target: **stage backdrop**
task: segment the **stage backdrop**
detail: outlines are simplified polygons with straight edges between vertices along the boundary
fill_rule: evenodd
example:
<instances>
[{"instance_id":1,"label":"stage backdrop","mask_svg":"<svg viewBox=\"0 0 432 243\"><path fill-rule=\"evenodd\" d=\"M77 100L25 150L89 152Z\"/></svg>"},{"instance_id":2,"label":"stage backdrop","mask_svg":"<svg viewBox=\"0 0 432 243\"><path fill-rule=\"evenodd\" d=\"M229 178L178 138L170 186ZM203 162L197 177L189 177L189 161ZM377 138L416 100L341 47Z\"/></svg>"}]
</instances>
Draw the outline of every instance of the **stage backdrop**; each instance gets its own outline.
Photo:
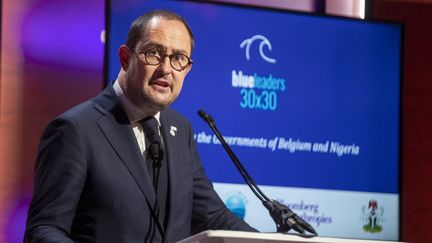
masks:
<instances>
[{"instance_id":1,"label":"stage backdrop","mask_svg":"<svg viewBox=\"0 0 432 243\"><path fill-rule=\"evenodd\" d=\"M276 10L184 1L155 1L111 0L108 35L109 50L108 81L115 80L119 69L117 54L118 47L125 42L128 29L132 20L147 10L158 8L170 9L185 17L194 31L196 42L192 57L195 63L185 82L182 94L172 107L190 119L195 129L195 137L206 172L215 183L216 190L229 208L252 225L262 231L274 231L275 227L269 215L247 187L207 125L195 113L201 108L213 115L226 139L252 176L268 196L286 204L316 228L320 236L328 236L394 240L399 238L400 83L401 51L401 26L394 24L327 17Z\"/></svg>"}]
</instances>

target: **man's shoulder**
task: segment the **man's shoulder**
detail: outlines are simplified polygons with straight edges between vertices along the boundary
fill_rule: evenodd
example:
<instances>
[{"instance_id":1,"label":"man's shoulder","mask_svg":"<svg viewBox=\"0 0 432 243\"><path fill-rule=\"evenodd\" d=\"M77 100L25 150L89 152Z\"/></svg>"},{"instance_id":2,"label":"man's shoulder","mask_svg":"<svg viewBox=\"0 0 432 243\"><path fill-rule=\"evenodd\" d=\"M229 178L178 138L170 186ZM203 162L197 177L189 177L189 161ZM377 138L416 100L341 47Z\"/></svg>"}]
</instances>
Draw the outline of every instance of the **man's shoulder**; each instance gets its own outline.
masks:
<instances>
[{"instance_id":1,"label":"man's shoulder","mask_svg":"<svg viewBox=\"0 0 432 243\"><path fill-rule=\"evenodd\" d=\"M58 116L62 118L67 118L71 119L76 120L88 119L93 117L99 113L96 108L95 105L97 105L93 102L93 98L73 106Z\"/></svg>"},{"instance_id":2,"label":"man's shoulder","mask_svg":"<svg viewBox=\"0 0 432 243\"><path fill-rule=\"evenodd\" d=\"M107 88L107 89L103 91L98 95L94 97L75 105L59 115L59 117L72 119L75 120L94 120L106 115L114 110L118 109L119 103L115 96L111 93L114 93Z\"/></svg>"}]
</instances>

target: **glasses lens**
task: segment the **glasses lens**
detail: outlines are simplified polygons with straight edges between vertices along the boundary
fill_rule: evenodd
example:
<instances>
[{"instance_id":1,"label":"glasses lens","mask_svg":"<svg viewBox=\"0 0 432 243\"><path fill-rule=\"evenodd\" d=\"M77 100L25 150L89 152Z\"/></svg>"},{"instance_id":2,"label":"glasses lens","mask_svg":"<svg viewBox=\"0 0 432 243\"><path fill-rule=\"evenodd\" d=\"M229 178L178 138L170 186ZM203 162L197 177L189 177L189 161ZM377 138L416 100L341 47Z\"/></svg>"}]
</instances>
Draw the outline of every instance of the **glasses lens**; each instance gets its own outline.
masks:
<instances>
[{"instance_id":1,"label":"glasses lens","mask_svg":"<svg viewBox=\"0 0 432 243\"><path fill-rule=\"evenodd\" d=\"M161 56L160 51L159 51L156 49L149 49L151 50L147 50L144 54L145 54L145 58L148 63L152 65L156 65L161 63Z\"/></svg>"},{"instance_id":2,"label":"glasses lens","mask_svg":"<svg viewBox=\"0 0 432 243\"><path fill-rule=\"evenodd\" d=\"M180 53L176 53L178 54L175 54L170 57L170 61L173 68L179 71L184 69L185 68L189 65L190 59L185 55Z\"/></svg>"}]
</instances>

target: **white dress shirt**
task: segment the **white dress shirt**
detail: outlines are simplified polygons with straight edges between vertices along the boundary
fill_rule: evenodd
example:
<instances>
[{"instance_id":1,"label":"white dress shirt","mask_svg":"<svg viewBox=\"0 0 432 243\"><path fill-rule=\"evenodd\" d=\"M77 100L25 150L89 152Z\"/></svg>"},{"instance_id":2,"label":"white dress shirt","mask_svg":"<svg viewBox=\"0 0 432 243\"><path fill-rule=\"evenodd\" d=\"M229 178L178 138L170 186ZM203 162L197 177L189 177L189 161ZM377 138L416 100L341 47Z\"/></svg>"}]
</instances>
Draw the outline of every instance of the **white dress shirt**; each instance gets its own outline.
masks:
<instances>
[{"instance_id":1,"label":"white dress shirt","mask_svg":"<svg viewBox=\"0 0 432 243\"><path fill-rule=\"evenodd\" d=\"M126 113L132 126L135 136L141 152L144 156L146 145L146 141L144 132L139 122L142 118L143 119L148 116L148 115L139 110L128 98L124 93L122 89L119 84L118 80L116 80L113 85L114 90L116 94L120 99L120 102ZM158 122L159 126L159 136L160 134L160 111L154 116ZM163 140L161 136L161 141L163 144Z\"/></svg>"}]
</instances>

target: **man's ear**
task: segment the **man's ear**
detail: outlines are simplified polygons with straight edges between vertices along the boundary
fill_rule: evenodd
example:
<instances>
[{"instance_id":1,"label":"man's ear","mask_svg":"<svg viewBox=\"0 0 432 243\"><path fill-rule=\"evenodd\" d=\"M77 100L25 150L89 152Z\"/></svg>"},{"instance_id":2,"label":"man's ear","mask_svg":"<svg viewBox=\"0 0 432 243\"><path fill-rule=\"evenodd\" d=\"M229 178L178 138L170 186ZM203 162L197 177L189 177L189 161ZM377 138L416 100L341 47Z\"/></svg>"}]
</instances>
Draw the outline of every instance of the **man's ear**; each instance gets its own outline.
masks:
<instances>
[{"instance_id":1,"label":"man's ear","mask_svg":"<svg viewBox=\"0 0 432 243\"><path fill-rule=\"evenodd\" d=\"M192 65L194 64L191 64L185 69L186 73L187 75L188 73L192 68Z\"/></svg>"},{"instance_id":2,"label":"man's ear","mask_svg":"<svg viewBox=\"0 0 432 243\"><path fill-rule=\"evenodd\" d=\"M118 51L120 62L121 66L124 71L127 71L129 64L130 55L130 51L128 47L125 45L121 45Z\"/></svg>"}]
</instances>

